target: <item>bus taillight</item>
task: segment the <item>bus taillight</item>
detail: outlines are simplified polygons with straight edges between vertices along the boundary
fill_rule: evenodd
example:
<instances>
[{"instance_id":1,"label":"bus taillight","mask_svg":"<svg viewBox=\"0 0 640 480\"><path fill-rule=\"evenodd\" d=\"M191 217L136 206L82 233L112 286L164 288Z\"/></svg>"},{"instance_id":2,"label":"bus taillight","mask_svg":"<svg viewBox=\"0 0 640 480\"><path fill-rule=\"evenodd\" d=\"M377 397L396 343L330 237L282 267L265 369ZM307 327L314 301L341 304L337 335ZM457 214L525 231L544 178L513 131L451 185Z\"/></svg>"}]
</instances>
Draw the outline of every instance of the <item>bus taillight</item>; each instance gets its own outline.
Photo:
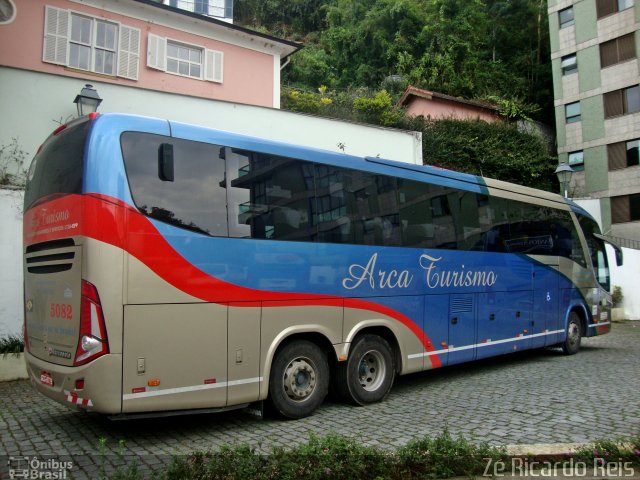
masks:
<instances>
[{"instance_id":1,"label":"bus taillight","mask_svg":"<svg viewBox=\"0 0 640 480\"><path fill-rule=\"evenodd\" d=\"M87 363L109 352L104 317L98 293L96 287L83 279L82 284L81 312L79 337L74 364L75 366Z\"/></svg>"}]
</instances>

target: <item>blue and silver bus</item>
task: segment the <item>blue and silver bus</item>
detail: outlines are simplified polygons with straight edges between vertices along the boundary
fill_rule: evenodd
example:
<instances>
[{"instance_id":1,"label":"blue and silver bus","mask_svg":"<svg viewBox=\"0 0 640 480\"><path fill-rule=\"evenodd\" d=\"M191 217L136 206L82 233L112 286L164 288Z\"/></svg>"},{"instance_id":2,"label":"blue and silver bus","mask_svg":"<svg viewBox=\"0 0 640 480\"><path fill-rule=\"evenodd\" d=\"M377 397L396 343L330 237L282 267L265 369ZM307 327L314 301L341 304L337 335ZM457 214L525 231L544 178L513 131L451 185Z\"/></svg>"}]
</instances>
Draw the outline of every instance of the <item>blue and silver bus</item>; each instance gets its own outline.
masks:
<instances>
[{"instance_id":1,"label":"blue and silver bus","mask_svg":"<svg viewBox=\"0 0 640 480\"><path fill-rule=\"evenodd\" d=\"M582 338L609 333L611 300L607 256L597 223L584 210L558 195L500 181L431 167L329 152L160 119L118 114L92 114L59 127L43 144L29 168L24 221L25 331L28 369L33 384L41 393L71 407L114 415L225 409L267 400L276 412L291 419L309 415L321 404L330 387L345 401L358 405L380 401L388 394L396 376L528 349L559 346L569 355L578 352Z\"/></svg>"}]
</instances>

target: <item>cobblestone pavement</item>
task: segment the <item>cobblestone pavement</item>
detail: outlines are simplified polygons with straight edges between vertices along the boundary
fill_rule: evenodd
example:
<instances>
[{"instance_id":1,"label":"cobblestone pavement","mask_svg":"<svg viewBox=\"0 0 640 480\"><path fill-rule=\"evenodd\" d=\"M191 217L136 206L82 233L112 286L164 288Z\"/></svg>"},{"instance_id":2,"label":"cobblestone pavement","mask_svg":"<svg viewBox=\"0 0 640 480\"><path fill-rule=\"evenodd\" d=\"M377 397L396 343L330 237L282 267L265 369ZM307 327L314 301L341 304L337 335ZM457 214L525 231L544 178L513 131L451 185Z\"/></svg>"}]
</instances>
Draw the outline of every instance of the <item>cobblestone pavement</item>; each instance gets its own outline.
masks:
<instances>
[{"instance_id":1,"label":"cobblestone pavement","mask_svg":"<svg viewBox=\"0 0 640 480\"><path fill-rule=\"evenodd\" d=\"M518 444L584 442L602 438L627 437L640 434L640 321L615 324L611 334L584 340L580 354L565 357L559 350L543 350L521 353L399 378L385 402L364 407L354 407L328 401L311 417L296 421L261 419L238 411L222 413L113 422L100 415L74 412L36 393L26 381L0 383L0 457L0 479L6 476L7 456L72 457L74 478L95 477L102 465L117 466L123 459L117 455L119 442L124 441L124 459L135 457L143 470L158 469L174 455L199 450L215 449L226 443L247 443L263 451L275 446L289 446L307 441L311 432L321 435L334 432L356 438L370 445L393 448L425 435L437 435L446 428L454 435L461 434L473 441L485 441L496 444Z\"/></svg>"}]
</instances>

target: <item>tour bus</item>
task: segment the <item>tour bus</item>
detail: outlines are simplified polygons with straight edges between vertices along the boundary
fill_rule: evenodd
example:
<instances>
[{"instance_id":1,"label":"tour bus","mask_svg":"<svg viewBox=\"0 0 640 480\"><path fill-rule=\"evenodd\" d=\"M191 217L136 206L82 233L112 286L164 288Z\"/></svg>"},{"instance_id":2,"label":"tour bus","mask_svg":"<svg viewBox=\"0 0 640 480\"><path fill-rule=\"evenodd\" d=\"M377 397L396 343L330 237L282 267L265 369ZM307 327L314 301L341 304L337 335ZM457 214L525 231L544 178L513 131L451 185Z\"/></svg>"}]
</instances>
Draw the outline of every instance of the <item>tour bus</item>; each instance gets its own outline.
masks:
<instances>
[{"instance_id":1,"label":"tour bus","mask_svg":"<svg viewBox=\"0 0 640 480\"><path fill-rule=\"evenodd\" d=\"M596 222L584 210L559 195L445 169L323 151L165 120L122 114L92 114L58 127L39 149L29 169L24 212L25 346L30 382L43 394L70 407L119 417L239 408L266 400L274 412L290 419L310 415L322 402L330 388L345 401L359 406L384 399L397 376L529 349L558 346L568 354L577 353L582 339L610 331L610 282L605 244Z\"/></svg>"}]
</instances>

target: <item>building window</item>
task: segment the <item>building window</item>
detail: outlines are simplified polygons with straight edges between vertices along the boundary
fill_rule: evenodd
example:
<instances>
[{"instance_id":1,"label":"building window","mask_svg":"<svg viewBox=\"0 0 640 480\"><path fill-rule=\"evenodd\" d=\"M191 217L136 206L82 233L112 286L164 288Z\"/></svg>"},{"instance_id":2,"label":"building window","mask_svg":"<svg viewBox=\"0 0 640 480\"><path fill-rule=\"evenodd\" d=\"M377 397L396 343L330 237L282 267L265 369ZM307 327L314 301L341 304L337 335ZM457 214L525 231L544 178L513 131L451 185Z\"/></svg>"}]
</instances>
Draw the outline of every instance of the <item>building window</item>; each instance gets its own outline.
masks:
<instances>
[{"instance_id":1,"label":"building window","mask_svg":"<svg viewBox=\"0 0 640 480\"><path fill-rule=\"evenodd\" d=\"M16 8L12 0L0 0L0 25L5 24L9 24L15 19L16 15Z\"/></svg>"},{"instance_id":2,"label":"building window","mask_svg":"<svg viewBox=\"0 0 640 480\"><path fill-rule=\"evenodd\" d=\"M558 12L559 16L559 23L561 29L569 26L574 24L574 16L573 7L568 7Z\"/></svg>"},{"instance_id":3,"label":"building window","mask_svg":"<svg viewBox=\"0 0 640 480\"><path fill-rule=\"evenodd\" d=\"M79 69L92 71L109 75L116 75L116 49L117 25L93 18L75 14L71 14L71 33L69 41L69 59L68 66Z\"/></svg>"},{"instance_id":4,"label":"building window","mask_svg":"<svg viewBox=\"0 0 640 480\"><path fill-rule=\"evenodd\" d=\"M636 85L634 86L606 93L603 95L605 115L605 118L611 118L617 116L634 113L640 111L640 86Z\"/></svg>"},{"instance_id":5,"label":"building window","mask_svg":"<svg viewBox=\"0 0 640 480\"><path fill-rule=\"evenodd\" d=\"M619 223L624 223L636 221L640 221L640 194L634 194L630 195L611 197L612 223L616 224Z\"/></svg>"},{"instance_id":6,"label":"building window","mask_svg":"<svg viewBox=\"0 0 640 480\"><path fill-rule=\"evenodd\" d=\"M576 171L580 171L584 170L584 151L576 151L568 153L568 162L571 167Z\"/></svg>"},{"instance_id":7,"label":"building window","mask_svg":"<svg viewBox=\"0 0 640 480\"><path fill-rule=\"evenodd\" d=\"M635 139L633 140L619 142L607 145L607 154L609 169L611 171L639 165L639 159L640 139Z\"/></svg>"},{"instance_id":8,"label":"building window","mask_svg":"<svg viewBox=\"0 0 640 480\"><path fill-rule=\"evenodd\" d=\"M565 104L566 123L572 123L576 122L581 121L581 107L580 102L573 102L575 103Z\"/></svg>"},{"instance_id":9,"label":"building window","mask_svg":"<svg viewBox=\"0 0 640 480\"><path fill-rule=\"evenodd\" d=\"M577 57L575 53L562 57L561 62L562 75L567 75L575 73L578 71L577 64Z\"/></svg>"},{"instance_id":10,"label":"building window","mask_svg":"<svg viewBox=\"0 0 640 480\"><path fill-rule=\"evenodd\" d=\"M203 14L207 15L208 13L208 0L195 0L194 5L194 13Z\"/></svg>"},{"instance_id":11,"label":"building window","mask_svg":"<svg viewBox=\"0 0 640 480\"><path fill-rule=\"evenodd\" d=\"M201 48L198 48L167 41L167 71L173 73L200 79L202 78L202 65L203 53Z\"/></svg>"},{"instance_id":12,"label":"building window","mask_svg":"<svg viewBox=\"0 0 640 480\"><path fill-rule=\"evenodd\" d=\"M219 51L211 50L195 45L187 45L162 37L149 33L148 38L147 67L174 74L186 76L197 79L219 83L223 83L223 75L224 53Z\"/></svg>"},{"instance_id":13,"label":"building window","mask_svg":"<svg viewBox=\"0 0 640 480\"><path fill-rule=\"evenodd\" d=\"M625 142L627 167L636 166L640 164L640 139L637 139Z\"/></svg>"},{"instance_id":14,"label":"building window","mask_svg":"<svg viewBox=\"0 0 640 480\"><path fill-rule=\"evenodd\" d=\"M618 12L630 8L634 5L634 0L596 0L596 4L597 16L598 19Z\"/></svg>"},{"instance_id":15,"label":"building window","mask_svg":"<svg viewBox=\"0 0 640 480\"><path fill-rule=\"evenodd\" d=\"M136 80L138 75L140 30L94 17L82 15L65 10L47 6L45 11L43 61L78 69Z\"/></svg>"},{"instance_id":16,"label":"building window","mask_svg":"<svg viewBox=\"0 0 640 480\"><path fill-rule=\"evenodd\" d=\"M635 58L636 54L634 32L600 44L600 51L601 67L603 68Z\"/></svg>"}]
</instances>

